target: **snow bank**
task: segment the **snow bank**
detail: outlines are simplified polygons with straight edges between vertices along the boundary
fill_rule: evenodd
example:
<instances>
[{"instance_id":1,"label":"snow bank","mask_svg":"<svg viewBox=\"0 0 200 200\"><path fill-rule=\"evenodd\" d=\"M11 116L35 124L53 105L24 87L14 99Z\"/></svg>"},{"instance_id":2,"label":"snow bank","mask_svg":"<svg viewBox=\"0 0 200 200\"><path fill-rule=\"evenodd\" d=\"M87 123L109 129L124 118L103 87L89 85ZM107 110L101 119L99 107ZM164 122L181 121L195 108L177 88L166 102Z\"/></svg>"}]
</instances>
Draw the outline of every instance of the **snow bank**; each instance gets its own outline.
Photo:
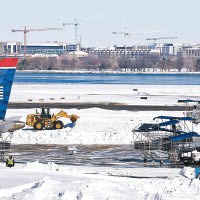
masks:
<instances>
[{"instance_id":1,"label":"snow bank","mask_svg":"<svg viewBox=\"0 0 200 200\"><path fill-rule=\"evenodd\" d=\"M0 163L0 199L5 200L9 200L13 199L18 200L42 200L46 199L51 200L62 200L66 199L75 200L123 200L130 200L134 199L139 200L143 199L150 200L162 200L166 199L175 200L179 199L186 200L191 199L198 200L200 195L200 184L198 179L191 180L179 174L180 169L166 168L159 168L155 169L147 168L136 168L128 169L103 167L61 166L52 167L50 163L46 165L37 162L24 165L18 165L14 168L7 168ZM140 178L145 176L149 175L149 178ZM129 176L138 176L138 177L132 178ZM55 170L58 167L60 170ZM167 178L160 177L161 175Z\"/></svg>"},{"instance_id":2,"label":"snow bank","mask_svg":"<svg viewBox=\"0 0 200 200\"><path fill-rule=\"evenodd\" d=\"M59 171L59 166L56 164L52 162L47 163L49 164L44 164L40 163L37 161L35 162L31 162L24 165L26 166L22 167L25 169L39 171Z\"/></svg>"},{"instance_id":3,"label":"snow bank","mask_svg":"<svg viewBox=\"0 0 200 200\"><path fill-rule=\"evenodd\" d=\"M132 144L134 140L132 130L138 125L143 122L152 122L153 117L161 115L169 115L182 116L182 112L157 111L141 112L121 111L117 111L107 110L95 108L85 109L81 110L73 109L69 109L66 111L70 114L76 114L81 117L73 128L68 127L64 129L58 130L46 130L36 131L31 128L27 126L24 130L19 130L13 133L12 143L17 144ZM23 116L21 120L25 121L27 114L33 113L36 111L33 109L22 109L18 110L12 109L7 110L7 117L12 116ZM56 113L60 110L56 109L52 109L52 113ZM63 120L66 124L70 123L69 119Z\"/></svg>"},{"instance_id":4,"label":"snow bank","mask_svg":"<svg viewBox=\"0 0 200 200\"><path fill-rule=\"evenodd\" d=\"M181 174L186 177L190 179L196 178L195 177L195 168L188 167L184 167L181 171L180 174Z\"/></svg>"},{"instance_id":5,"label":"snow bank","mask_svg":"<svg viewBox=\"0 0 200 200\"><path fill-rule=\"evenodd\" d=\"M175 86L167 85L114 85L73 84L26 84L25 89L23 84L15 84L14 83L10 100L12 102L28 102L28 98L32 102L40 102L40 98L44 102L50 102L54 103L59 102L79 102L77 103L85 102L93 103L102 102L106 103L111 102L126 104L145 105L182 105L181 103L177 104L177 99L197 98L200 90L200 85L179 85ZM132 144L134 139L133 138L132 130L141 123L148 122L150 123L155 116L162 115L168 115L183 116L183 112L152 111L140 112L103 110L103 109L92 108L90 109L82 109L84 110L70 109L65 110L70 114L76 114L80 116L75 127L71 128L68 126L67 128L60 130L50 130L34 131L28 127L23 130L16 131L13 136L12 142L16 144ZM35 113L35 109L8 109L6 117L22 115L22 121L26 121L26 114ZM194 131L200 132L199 126L194 124ZM148 100L140 99L141 96L147 96ZM53 109L52 112L57 113L59 109ZM69 125L70 120L64 122Z\"/></svg>"}]
</instances>

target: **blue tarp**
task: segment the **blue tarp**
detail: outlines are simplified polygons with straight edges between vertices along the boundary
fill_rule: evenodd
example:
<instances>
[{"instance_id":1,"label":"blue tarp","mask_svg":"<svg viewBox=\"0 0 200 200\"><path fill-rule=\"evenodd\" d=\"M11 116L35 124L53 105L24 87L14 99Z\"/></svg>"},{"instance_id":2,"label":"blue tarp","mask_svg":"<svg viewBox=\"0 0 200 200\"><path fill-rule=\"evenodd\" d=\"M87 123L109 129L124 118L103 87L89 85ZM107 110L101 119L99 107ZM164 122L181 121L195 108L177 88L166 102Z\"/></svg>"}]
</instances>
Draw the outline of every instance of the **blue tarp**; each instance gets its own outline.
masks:
<instances>
[{"instance_id":1,"label":"blue tarp","mask_svg":"<svg viewBox=\"0 0 200 200\"><path fill-rule=\"evenodd\" d=\"M188 99L184 100L178 100L178 103L186 103L193 102L200 103L200 100L193 100Z\"/></svg>"},{"instance_id":2,"label":"blue tarp","mask_svg":"<svg viewBox=\"0 0 200 200\"><path fill-rule=\"evenodd\" d=\"M163 131L176 133L179 134L184 134L188 132L174 130L171 129L161 128L157 130L162 131Z\"/></svg>"},{"instance_id":3,"label":"blue tarp","mask_svg":"<svg viewBox=\"0 0 200 200\"><path fill-rule=\"evenodd\" d=\"M188 121L186 120L192 121L196 120L196 119L189 117L181 117L167 116L159 116L154 118L153 119L153 120L158 119L164 119L177 120L183 120Z\"/></svg>"},{"instance_id":4,"label":"blue tarp","mask_svg":"<svg viewBox=\"0 0 200 200\"><path fill-rule=\"evenodd\" d=\"M200 168L195 168L195 178L198 178L200 174Z\"/></svg>"},{"instance_id":5,"label":"blue tarp","mask_svg":"<svg viewBox=\"0 0 200 200\"><path fill-rule=\"evenodd\" d=\"M199 135L195 132L187 132L189 133L182 134L175 136L167 138L173 141L179 141L184 139L194 137L192 136L196 136Z\"/></svg>"},{"instance_id":6,"label":"blue tarp","mask_svg":"<svg viewBox=\"0 0 200 200\"><path fill-rule=\"evenodd\" d=\"M139 130L144 131L148 131L146 132L153 130L159 130L159 127L167 126L172 125L174 125L180 122L177 120L171 120L169 121L164 122L157 124L149 124L145 123L141 125L138 129Z\"/></svg>"},{"instance_id":7,"label":"blue tarp","mask_svg":"<svg viewBox=\"0 0 200 200\"><path fill-rule=\"evenodd\" d=\"M169 121L163 122L158 124L159 127L171 125L174 125L180 122L176 120L171 120Z\"/></svg>"}]
</instances>

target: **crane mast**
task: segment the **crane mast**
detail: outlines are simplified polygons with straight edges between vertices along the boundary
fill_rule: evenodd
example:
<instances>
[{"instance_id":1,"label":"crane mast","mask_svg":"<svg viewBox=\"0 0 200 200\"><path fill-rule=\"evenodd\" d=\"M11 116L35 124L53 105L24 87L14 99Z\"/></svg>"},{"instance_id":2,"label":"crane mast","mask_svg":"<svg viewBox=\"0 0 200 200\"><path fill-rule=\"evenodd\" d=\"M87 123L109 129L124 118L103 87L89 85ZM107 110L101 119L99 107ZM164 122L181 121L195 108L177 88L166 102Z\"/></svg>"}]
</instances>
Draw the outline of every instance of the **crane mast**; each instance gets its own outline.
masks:
<instances>
[{"instance_id":1,"label":"crane mast","mask_svg":"<svg viewBox=\"0 0 200 200\"><path fill-rule=\"evenodd\" d=\"M75 22L69 23L63 23L63 26L72 25L74 26L75 30L75 40L77 46L78 44L78 26L80 26L80 22L79 24L76 18L74 21Z\"/></svg>"},{"instance_id":2,"label":"crane mast","mask_svg":"<svg viewBox=\"0 0 200 200\"><path fill-rule=\"evenodd\" d=\"M123 32L113 32L111 33L115 35L119 34L124 35L125 42L124 47L125 48L124 53L124 57L126 57L127 51L127 45L128 47L127 42L127 37L131 36L131 35L136 33L133 33L125 31ZM124 28L127 29L127 27Z\"/></svg>"},{"instance_id":3,"label":"crane mast","mask_svg":"<svg viewBox=\"0 0 200 200\"><path fill-rule=\"evenodd\" d=\"M130 35L134 33L126 32L112 32L112 34L117 35L117 34L121 34L124 35L125 41L125 45L124 45L126 49L127 45L127 37L130 36L132 36Z\"/></svg>"}]
</instances>

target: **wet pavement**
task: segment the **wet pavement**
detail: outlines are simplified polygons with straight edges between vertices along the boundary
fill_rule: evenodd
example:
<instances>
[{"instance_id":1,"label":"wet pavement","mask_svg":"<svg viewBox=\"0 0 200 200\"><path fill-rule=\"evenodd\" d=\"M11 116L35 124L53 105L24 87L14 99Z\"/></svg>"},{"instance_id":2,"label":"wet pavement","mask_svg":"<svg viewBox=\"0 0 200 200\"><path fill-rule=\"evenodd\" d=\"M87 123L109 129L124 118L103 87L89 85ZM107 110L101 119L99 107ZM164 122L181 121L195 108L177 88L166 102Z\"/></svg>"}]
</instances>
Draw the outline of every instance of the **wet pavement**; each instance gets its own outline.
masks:
<instances>
[{"instance_id":1,"label":"wet pavement","mask_svg":"<svg viewBox=\"0 0 200 200\"><path fill-rule=\"evenodd\" d=\"M49 145L28 144L24 145L13 145L9 153L14 156L16 163L24 163L38 161L44 163L53 162L57 164L71 165L84 166L108 166L129 168L134 167L143 167L147 165L150 167L159 167L159 163L160 159L158 158L154 160L151 157L147 158L147 164L144 163L144 155L142 151L135 151L133 145ZM163 166L170 166L167 159L165 156Z\"/></svg>"}]
</instances>

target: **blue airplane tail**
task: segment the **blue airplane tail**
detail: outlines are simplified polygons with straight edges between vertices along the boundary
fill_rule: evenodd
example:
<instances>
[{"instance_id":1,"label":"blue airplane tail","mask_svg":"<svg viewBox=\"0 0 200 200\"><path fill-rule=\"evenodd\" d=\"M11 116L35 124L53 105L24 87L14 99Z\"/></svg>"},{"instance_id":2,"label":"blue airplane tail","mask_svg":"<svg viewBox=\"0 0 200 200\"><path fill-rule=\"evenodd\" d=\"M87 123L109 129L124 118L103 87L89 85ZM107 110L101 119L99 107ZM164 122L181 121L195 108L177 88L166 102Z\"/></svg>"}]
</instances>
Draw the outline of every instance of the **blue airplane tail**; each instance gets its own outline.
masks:
<instances>
[{"instance_id":1,"label":"blue airplane tail","mask_svg":"<svg viewBox=\"0 0 200 200\"><path fill-rule=\"evenodd\" d=\"M7 108L10 95L12 85L16 69L18 60L17 58L2 58L4 59L0 59L0 120L4 120Z\"/></svg>"}]
</instances>

